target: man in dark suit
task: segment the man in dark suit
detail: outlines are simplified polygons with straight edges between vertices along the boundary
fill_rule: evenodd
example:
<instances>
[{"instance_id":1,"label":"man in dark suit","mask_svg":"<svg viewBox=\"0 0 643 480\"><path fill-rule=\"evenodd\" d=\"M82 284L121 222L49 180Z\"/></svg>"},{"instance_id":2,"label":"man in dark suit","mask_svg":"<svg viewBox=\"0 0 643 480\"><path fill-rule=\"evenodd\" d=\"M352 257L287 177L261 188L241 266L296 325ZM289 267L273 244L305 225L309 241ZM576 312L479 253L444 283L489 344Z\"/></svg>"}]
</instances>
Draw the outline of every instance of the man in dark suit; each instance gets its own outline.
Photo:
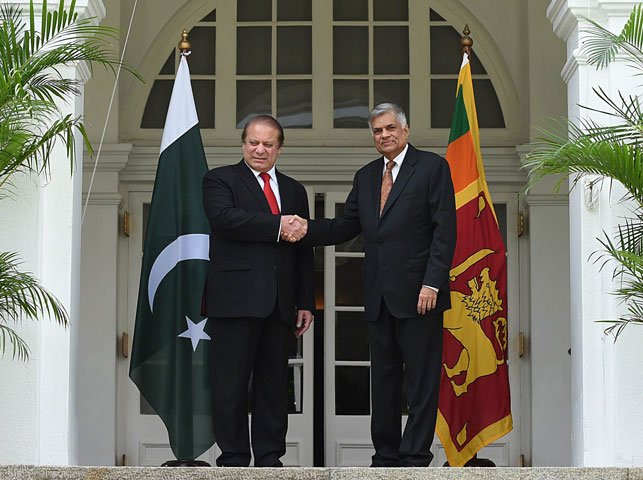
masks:
<instances>
[{"instance_id":1,"label":"man in dark suit","mask_svg":"<svg viewBox=\"0 0 643 480\"><path fill-rule=\"evenodd\" d=\"M456 221L454 193L448 164L445 159L433 153L419 150L408 144L409 127L403 109L393 104L380 104L370 113L369 122L376 148L383 156L363 167L356 174L341 217L310 222L304 242L324 245L341 243L363 233L365 257L364 266L365 317L368 322L368 333L371 356L372 406L371 432L375 451L371 466L428 466L433 457L429 449L434 435L441 370L443 312L450 308L449 275L456 239ZM404 375L407 382L408 418L403 436L401 430L402 384Z\"/></svg>"},{"instance_id":2,"label":"man in dark suit","mask_svg":"<svg viewBox=\"0 0 643 480\"><path fill-rule=\"evenodd\" d=\"M203 203L212 231L210 238L210 267L204 294L204 313L213 320L212 334L213 342L213 422L216 441L222 453L217 460L218 466L248 466L250 461L248 422L248 385L252 373L252 446L255 466L281 466L280 457L284 455L288 416L288 345L291 335L301 336L309 327L313 319L314 292L313 281L313 252L311 247L280 241L279 237L300 238L303 234L297 222L289 222L294 214L307 219L309 210L306 192L301 184L276 170L275 162L282 149L284 136L282 126L272 117L263 114L250 120L242 132L243 158L238 164L212 169L203 178Z\"/></svg>"}]
</instances>

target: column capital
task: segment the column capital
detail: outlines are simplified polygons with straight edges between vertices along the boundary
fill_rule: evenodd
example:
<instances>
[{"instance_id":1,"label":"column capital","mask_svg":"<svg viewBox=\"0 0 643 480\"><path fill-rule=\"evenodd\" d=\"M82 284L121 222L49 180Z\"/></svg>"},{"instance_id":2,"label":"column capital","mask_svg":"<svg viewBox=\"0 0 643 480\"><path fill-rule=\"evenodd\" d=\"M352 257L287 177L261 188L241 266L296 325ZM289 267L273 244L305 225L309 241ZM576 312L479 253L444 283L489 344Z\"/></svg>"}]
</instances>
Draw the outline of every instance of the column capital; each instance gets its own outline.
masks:
<instances>
[{"instance_id":1,"label":"column capital","mask_svg":"<svg viewBox=\"0 0 643 480\"><path fill-rule=\"evenodd\" d=\"M130 143L120 143L116 144L103 144L100 153L96 167L96 172L114 172L118 173L127 165L133 145ZM83 161L83 172L92 172L98 155L98 146L95 146L96 149L93 156L90 157L85 151Z\"/></svg>"},{"instance_id":2,"label":"column capital","mask_svg":"<svg viewBox=\"0 0 643 480\"><path fill-rule=\"evenodd\" d=\"M613 18L623 18L628 17L634 6L641 2L634 0L552 0L547 10L547 17L552 23L554 31L558 37L567 42L578 25L585 22L585 17L603 24Z\"/></svg>"}]
</instances>

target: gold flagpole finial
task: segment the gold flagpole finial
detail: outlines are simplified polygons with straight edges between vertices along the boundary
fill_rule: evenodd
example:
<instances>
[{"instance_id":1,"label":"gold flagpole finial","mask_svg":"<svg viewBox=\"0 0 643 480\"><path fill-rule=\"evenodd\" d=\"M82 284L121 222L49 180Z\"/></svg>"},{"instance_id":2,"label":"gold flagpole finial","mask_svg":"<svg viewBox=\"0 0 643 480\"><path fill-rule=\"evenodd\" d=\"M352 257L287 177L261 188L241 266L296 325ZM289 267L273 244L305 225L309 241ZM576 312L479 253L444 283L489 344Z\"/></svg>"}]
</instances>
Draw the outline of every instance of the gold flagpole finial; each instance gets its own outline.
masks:
<instances>
[{"instance_id":1,"label":"gold flagpole finial","mask_svg":"<svg viewBox=\"0 0 643 480\"><path fill-rule=\"evenodd\" d=\"M186 29L184 29L181 35L181 40L178 44L178 48L180 52L184 54L188 53L191 49L191 44L189 40L188 39L188 33Z\"/></svg>"},{"instance_id":2,"label":"gold flagpole finial","mask_svg":"<svg viewBox=\"0 0 643 480\"><path fill-rule=\"evenodd\" d=\"M469 36L470 30L467 23L463 31L463 36L461 37L460 44L463 53L467 53L470 58L472 51L473 39Z\"/></svg>"}]
</instances>

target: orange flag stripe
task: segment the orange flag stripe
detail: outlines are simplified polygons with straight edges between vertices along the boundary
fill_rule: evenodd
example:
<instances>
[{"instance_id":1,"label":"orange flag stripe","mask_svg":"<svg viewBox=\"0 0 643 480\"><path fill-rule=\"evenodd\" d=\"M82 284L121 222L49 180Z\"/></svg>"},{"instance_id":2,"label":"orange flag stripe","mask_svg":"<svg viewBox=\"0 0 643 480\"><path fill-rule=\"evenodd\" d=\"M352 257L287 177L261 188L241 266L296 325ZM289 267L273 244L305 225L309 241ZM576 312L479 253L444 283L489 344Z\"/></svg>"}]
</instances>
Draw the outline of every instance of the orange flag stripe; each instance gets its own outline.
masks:
<instances>
[{"instance_id":1,"label":"orange flag stripe","mask_svg":"<svg viewBox=\"0 0 643 480\"><path fill-rule=\"evenodd\" d=\"M457 172L457 175L453 175L453 179L454 189L456 194L464 190L472 183L478 181L479 177L478 165L472 137L470 130L447 146L446 158L450 165L451 172Z\"/></svg>"}]
</instances>

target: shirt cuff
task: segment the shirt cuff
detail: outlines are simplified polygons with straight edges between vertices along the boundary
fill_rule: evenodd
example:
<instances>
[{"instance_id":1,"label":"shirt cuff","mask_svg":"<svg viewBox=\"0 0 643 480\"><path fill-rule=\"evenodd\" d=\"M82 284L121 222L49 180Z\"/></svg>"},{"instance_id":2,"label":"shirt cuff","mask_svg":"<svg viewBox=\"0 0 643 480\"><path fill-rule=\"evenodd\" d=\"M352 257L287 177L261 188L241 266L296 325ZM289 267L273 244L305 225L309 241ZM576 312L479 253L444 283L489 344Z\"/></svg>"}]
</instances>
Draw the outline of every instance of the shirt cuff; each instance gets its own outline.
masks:
<instances>
[{"instance_id":1,"label":"shirt cuff","mask_svg":"<svg viewBox=\"0 0 643 480\"><path fill-rule=\"evenodd\" d=\"M280 241L281 225L281 215L279 218L280 222L279 220L279 228L277 237L276 241L278 242Z\"/></svg>"},{"instance_id":2,"label":"shirt cuff","mask_svg":"<svg viewBox=\"0 0 643 480\"><path fill-rule=\"evenodd\" d=\"M436 292L437 294L439 291L439 289L435 287L427 285L422 285L422 287L425 287L430 289Z\"/></svg>"}]
</instances>

